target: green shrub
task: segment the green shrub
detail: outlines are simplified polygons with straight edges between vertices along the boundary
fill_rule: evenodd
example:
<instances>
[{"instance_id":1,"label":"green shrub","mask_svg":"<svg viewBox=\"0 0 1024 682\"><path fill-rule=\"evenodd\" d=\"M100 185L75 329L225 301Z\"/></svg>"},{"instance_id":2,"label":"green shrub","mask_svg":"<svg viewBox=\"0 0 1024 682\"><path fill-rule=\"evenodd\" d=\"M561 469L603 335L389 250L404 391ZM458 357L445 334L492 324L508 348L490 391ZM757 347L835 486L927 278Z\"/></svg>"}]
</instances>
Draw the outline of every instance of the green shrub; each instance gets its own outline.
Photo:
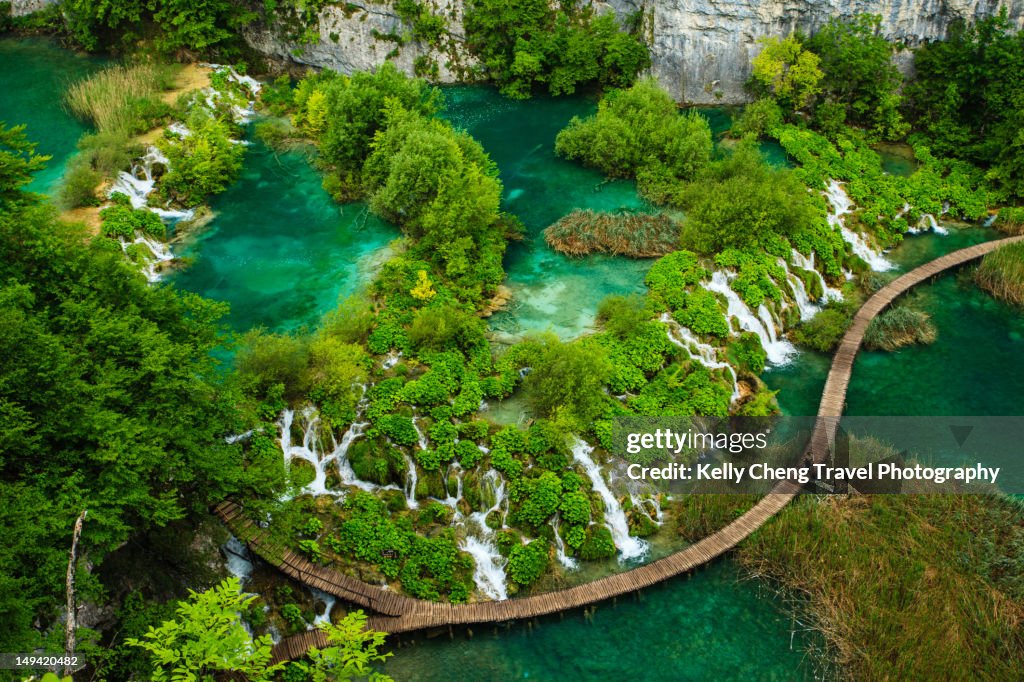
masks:
<instances>
[{"instance_id":1,"label":"green shrub","mask_svg":"<svg viewBox=\"0 0 1024 682\"><path fill-rule=\"evenodd\" d=\"M843 311L834 307L826 307L810 320L801 324L790 332L790 337L795 343L820 352L830 352L836 347L845 333L849 323L849 316Z\"/></svg>"},{"instance_id":2,"label":"green shrub","mask_svg":"<svg viewBox=\"0 0 1024 682\"><path fill-rule=\"evenodd\" d=\"M518 544L512 547L509 553L508 570L508 576L516 584L524 587L536 582L547 569L549 562L549 547L546 541L538 539L533 541L526 545Z\"/></svg>"},{"instance_id":3,"label":"green shrub","mask_svg":"<svg viewBox=\"0 0 1024 682\"><path fill-rule=\"evenodd\" d=\"M662 167L673 177L691 179L711 160L712 144L710 125L704 117L695 111L681 115L671 97L651 78L637 83L627 90L614 90L603 96L596 115L583 119L576 117L556 137L556 153L567 158L579 160L613 177L635 177L644 167Z\"/></svg>"},{"instance_id":4,"label":"green shrub","mask_svg":"<svg viewBox=\"0 0 1024 682\"><path fill-rule=\"evenodd\" d=\"M101 203L96 191L103 179L102 175L86 163L71 161L65 174L59 192L59 201L62 206L68 208L75 208L85 206L96 206Z\"/></svg>"},{"instance_id":5,"label":"green shrub","mask_svg":"<svg viewBox=\"0 0 1024 682\"><path fill-rule=\"evenodd\" d=\"M586 560L595 560L613 557L616 553L616 548L610 531L605 525L593 525L588 528L586 538L580 547L579 553L582 558Z\"/></svg>"},{"instance_id":6,"label":"green shrub","mask_svg":"<svg viewBox=\"0 0 1024 682\"><path fill-rule=\"evenodd\" d=\"M102 222L102 231L105 236L112 237L118 237L128 240L133 240L137 232L163 239L166 235L166 228L157 214L145 209L133 209L125 199L101 210L100 215Z\"/></svg>"}]
</instances>

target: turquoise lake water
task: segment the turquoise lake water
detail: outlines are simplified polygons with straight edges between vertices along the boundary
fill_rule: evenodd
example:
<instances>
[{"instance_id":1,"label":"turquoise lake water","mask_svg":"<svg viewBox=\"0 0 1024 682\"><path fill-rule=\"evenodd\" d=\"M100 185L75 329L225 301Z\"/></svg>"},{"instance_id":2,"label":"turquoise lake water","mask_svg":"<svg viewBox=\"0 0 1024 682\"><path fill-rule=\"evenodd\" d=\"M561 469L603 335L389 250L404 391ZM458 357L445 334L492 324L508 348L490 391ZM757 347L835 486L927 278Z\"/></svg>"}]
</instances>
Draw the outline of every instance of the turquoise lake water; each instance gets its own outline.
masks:
<instances>
[{"instance_id":1,"label":"turquoise lake water","mask_svg":"<svg viewBox=\"0 0 1024 682\"><path fill-rule=\"evenodd\" d=\"M26 124L25 132L30 141L38 142L37 153L52 156L46 169L36 175L29 188L34 191L51 194L57 190L66 162L76 150L77 140L88 129L63 107L63 95L68 85L101 68L109 61L99 57L83 56L61 48L54 41L35 38L0 38L0 120L9 126Z\"/></svg>"},{"instance_id":2,"label":"turquoise lake water","mask_svg":"<svg viewBox=\"0 0 1024 682\"><path fill-rule=\"evenodd\" d=\"M372 279L373 268L384 247L399 235L398 230L371 214L362 202L338 206L321 186L321 176L312 168L304 151L273 152L257 139L248 147L240 179L226 191L209 202L216 217L183 247L176 247L176 253L191 259L192 263L169 278L174 285L232 305L228 321L239 332L258 326L279 332L314 325L323 314L337 306L338 300L356 292Z\"/></svg>"}]
</instances>

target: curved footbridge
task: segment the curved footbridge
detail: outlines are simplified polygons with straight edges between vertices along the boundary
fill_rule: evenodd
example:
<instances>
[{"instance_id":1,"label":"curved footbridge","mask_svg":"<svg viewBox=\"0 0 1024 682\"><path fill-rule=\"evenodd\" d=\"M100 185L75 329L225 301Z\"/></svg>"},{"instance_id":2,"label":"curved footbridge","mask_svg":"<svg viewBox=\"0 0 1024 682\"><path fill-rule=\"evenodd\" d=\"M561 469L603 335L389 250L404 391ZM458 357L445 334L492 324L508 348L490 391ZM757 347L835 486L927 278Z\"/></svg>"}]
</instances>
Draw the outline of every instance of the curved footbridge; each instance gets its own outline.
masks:
<instances>
[{"instance_id":1,"label":"curved footbridge","mask_svg":"<svg viewBox=\"0 0 1024 682\"><path fill-rule=\"evenodd\" d=\"M310 562L277 542L242 513L242 509L233 502L222 503L215 511L250 550L294 579L371 611L369 627L393 634L443 626L498 622L527 619L584 606L632 593L705 564L736 546L782 509L800 491L796 483L782 482L747 512L718 531L676 553L643 566L571 588L523 598L465 604L436 603L406 597ZM807 452L814 461L826 461L842 411L854 361L870 322L900 295L921 282L980 257L1010 243L1024 241L1024 235L982 243L950 253L906 273L876 292L859 310L835 353L820 403L817 420ZM322 631L314 630L282 640L274 649L275 660L299 658L312 646L322 647L327 644Z\"/></svg>"}]
</instances>

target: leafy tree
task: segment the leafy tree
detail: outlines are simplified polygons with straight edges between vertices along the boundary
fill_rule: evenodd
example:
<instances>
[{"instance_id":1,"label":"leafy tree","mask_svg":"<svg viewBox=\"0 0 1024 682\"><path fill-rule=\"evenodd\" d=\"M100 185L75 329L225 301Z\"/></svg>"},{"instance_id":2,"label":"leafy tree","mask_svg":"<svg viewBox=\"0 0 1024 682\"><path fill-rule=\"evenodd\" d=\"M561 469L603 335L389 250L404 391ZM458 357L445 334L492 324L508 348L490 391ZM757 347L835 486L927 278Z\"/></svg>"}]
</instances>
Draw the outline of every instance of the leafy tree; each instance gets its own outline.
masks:
<instances>
[{"instance_id":1,"label":"leafy tree","mask_svg":"<svg viewBox=\"0 0 1024 682\"><path fill-rule=\"evenodd\" d=\"M359 610L347 614L343 620L336 624L321 624L329 645L323 649L311 648L307 653L307 661L292 662L288 667L297 669L308 676L309 682L348 682L352 680L365 678L372 682L391 682L393 678L372 669L372 663L384 663L391 653L379 653L379 649L384 645L386 634L367 629L367 616Z\"/></svg>"},{"instance_id":2,"label":"leafy tree","mask_svg":"<svg viewBox=\"0 0 1024 682\"><path fill-rule=\"evenodd\" d=\"M729 158L711 164L700 178L686 187L680 200L687 213L683 228L683 243L702 253L717 253L727 248L749 249L754 248L775 252L779 251L780 238L811 230L820 219L820 215L804 185L791 170L774 169L765 164L753 139L748 139L740 143Z\"/></svg>"},{"instance_id":3,"label":"leafy tree","mask_svg":"<svg viewBox=\"0 0 1024 682\"><path fill-rule=\"evenodd\" d=\"M572 94L579 85L597 81L603 86L624 87L630 84L638 72L650 65L646 48L636 37L621 31L610 13L595 16L590 8L578 9L570 3L553 6L543 0L473 0L467 4L464 21L469 49L481 59L488 74L508 97L525 98L544 85L552 95Z\"/></svg>"},{"instance_id":4,"label":"leafy tree","mask_svg":"<svg viewBox=\"0 0 1024 682\"><path fill-rule=\"evenodd\" d=\"M35 154L36 144L28 141L24 134L25 125L9 127L0 121L0 209L7 210L18 204L34 201L36 195L24 192L20 189L31 182L33 173L43 168L50 157Z\"/></svg>"},{"instance_id":5,"label":"leafy tree","mask_svg":"<svg viewBox=\"0 0 1024 682\"><path fill-rule=\"evenodd\" d=\"M254 682L270 682L275 672L283 668L281 664L270 666L272 641L268 635L253 639L242 623L241 614L257 596L241 595L239 580L233 577L225 580L219 585L203 593L191 591L189 600L180 603L177 610L177 619L165 622L157 628L151 628L142 639L128 639L127 644L147 650L153 662L151 679L157 682L172 680L203 682L214 680L218 673L231 672L241 673Z\"/></svg>"},{"instance_id":6,"label":"leafy tree","mask_svg":"<svg viewBox=\"0 0 1024 682\"><path fill-rule=\"evenodd\" d=\"M149 3L138 0L111 2L104 0L66 0L62 5L65 21L72 37L87 50L96 50L106 46L128 47L145 36L153 36L158 49L165 52L184 50L207 52L214 49L236 51L238 30L256 17L253 13L241 5L223 0L202 0L198 2L186 2L182 0L155 0Z\"/></svg>"},{"instance_id":7,"label":"leafy tree","mask_svg":"<svg viewBox=\"0 0 1024 682\"><path fill-rule=\"evenodd\" d=\"M1024 57L1024 34L1014 32L1004 12L997 16L983 19L972 25L956 22L950 26L946 40L928 43L914 53L915 78L906 87L907 113L935 155L956 157L989 167L989 180L1007 198L1024 196L1019 169L1023 166L1024 150L1020 136L1021 112L1024 107L1024 81L1017 66Z\"/></svg>"},{"instance_id":8,"label":"leafy tree","mask_svg":"<svg viewBox=\"0 0 1024 682\"><path fill-rule=\"evenodd\" d=\"M220 343L217 322L225 307L166 287L152 287L124 261L120 247L105 239L89 242L81 227L58 221L52 208L14 197L0 213L0 427L0 490L1 504L0 583L0 649L17 650L35 647L33 622L48 623L62 597L71 523L83 508L89 512L81 543L96 573L80 572L83 591L99 590L96 580L103 572L103 559L117 547L194 514L206 516L209 505L246 485L241 446L226 444L225 436L240 431L234 394L224 383L209 352Z\"/></svg>"},{"instance_id":9,"label":"leafy tree","mask_svg":"<svg viewBox=\"0 0 1024 682\"><path fill-rule=\"evenodd\" d=\"M231 130L226 123L215 118L204 109L195 107L187 119L187 125L192 133L185 137L173 140L166 138L157 143L169 159L169 170L160 180L159 191L165 198L176 200L186 206L195 206L209 195L222 192L229 186L241 168L244 146L231 140Z\"/></svg>"},{"instance_id":10,"label":"leafy tree","mask_svg":"<svg viewBox=\"0 0 1024 682\"><path fill-rule=\"evenodd\" d=\"M644 79L627 90L613 90L603 97L594 116L583 119L575 117L556 139L556 153L567 158L579 160L613 177L635 177L644 168L657 167L676 178L691 179L710 161L712 150L711 130L706 118L694 111L681 116L674 101L653 79Z\"/></svg>"},{"instance_id":11,"label":"leafy tree","mask_svg":"<svg viewBox=\"0 0 1024 682\"><path fill-rule=\"evenodd\" d=\"M800 40L793 34L783 39L772 37L763 38L758 41L762 46L762 50L752 61L753 72L752 79L758 90L771 95L786 109L790 111L801 110L808 106L820 91L819 83L823 75L819 66L819 56L805 49Z\"/></svg>"},{"instance_id":12,"label":"leafy tree","mask_svg":"<svg viewBox=\"0 0 1024 682\"><path fill-rule=\"evenodd\" d=\"M524 387L527 398L537 413L546 416L561 414L582 426L588 424L603 408L605 400L603 389L611 373L611 367L604 349L595 344L575 343L563 343L551 334L539 338L540 350L531 370L524 380Z\"/></svg>"},{"instance_id":13,"label":"leafy tree","mask_svg":"<svg viewBox=\"0 0 1024 682\"><path fill-rule=\"evenodd\" d=\"M897 139L906 134L908 127L900 114L902 77L892 60L895 47L880 34L881 17L877 15L861 14L849 21L834 18L806 42L806 47L818 55L823 76L821 86L826 103L837 103L845 107L845 120L866 127L872 135L886 139Z\"/></svg>"}]
</instances>

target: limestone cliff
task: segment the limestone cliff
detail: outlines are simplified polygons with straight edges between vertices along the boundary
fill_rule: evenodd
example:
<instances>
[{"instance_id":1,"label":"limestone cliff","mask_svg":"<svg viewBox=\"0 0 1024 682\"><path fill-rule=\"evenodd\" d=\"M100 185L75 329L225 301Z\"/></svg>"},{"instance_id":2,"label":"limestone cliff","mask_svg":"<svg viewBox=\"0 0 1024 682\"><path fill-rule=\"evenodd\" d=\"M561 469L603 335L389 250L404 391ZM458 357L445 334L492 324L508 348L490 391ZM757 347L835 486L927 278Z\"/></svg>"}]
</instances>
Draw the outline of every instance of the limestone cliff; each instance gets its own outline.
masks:
<instances>
[{"instance_id":1,"label":"limestone cliff","mask_svg":"<svg viewBox=\"0 0 1024 682\"><path fill-rule=\"evenodd\" d=\"M1005 6L1014 25L1024 28L1024 0L593 0L600 11L611 11L621 18L640 10L644 11L644 33L651 50L652 73L678 100L693 103L737 103L745 100L743 85L749 74L750 59L758 52L757 38L767 35L785 35L798 28L811 34L832 17L849 17L864 13L881 14L884 35L911 48L923 42L944 37L951 21L959 18L968 20L991 15ZM338 2L321 10L316 40L308 43L289 37L288 26L254 24L244 31L244 37L256 50L271 56L317 67L329 67L346 73L373 68L389 58L404 72L425 75L440 83L470 79L478 62L465 49L461 19L465 0L425 0L431 12L446 19L447 33L433 45L411 39L411 29L387 1ZM15 15L32 12L55 0L12 0Z\"/></svg>"}]
</instances>

